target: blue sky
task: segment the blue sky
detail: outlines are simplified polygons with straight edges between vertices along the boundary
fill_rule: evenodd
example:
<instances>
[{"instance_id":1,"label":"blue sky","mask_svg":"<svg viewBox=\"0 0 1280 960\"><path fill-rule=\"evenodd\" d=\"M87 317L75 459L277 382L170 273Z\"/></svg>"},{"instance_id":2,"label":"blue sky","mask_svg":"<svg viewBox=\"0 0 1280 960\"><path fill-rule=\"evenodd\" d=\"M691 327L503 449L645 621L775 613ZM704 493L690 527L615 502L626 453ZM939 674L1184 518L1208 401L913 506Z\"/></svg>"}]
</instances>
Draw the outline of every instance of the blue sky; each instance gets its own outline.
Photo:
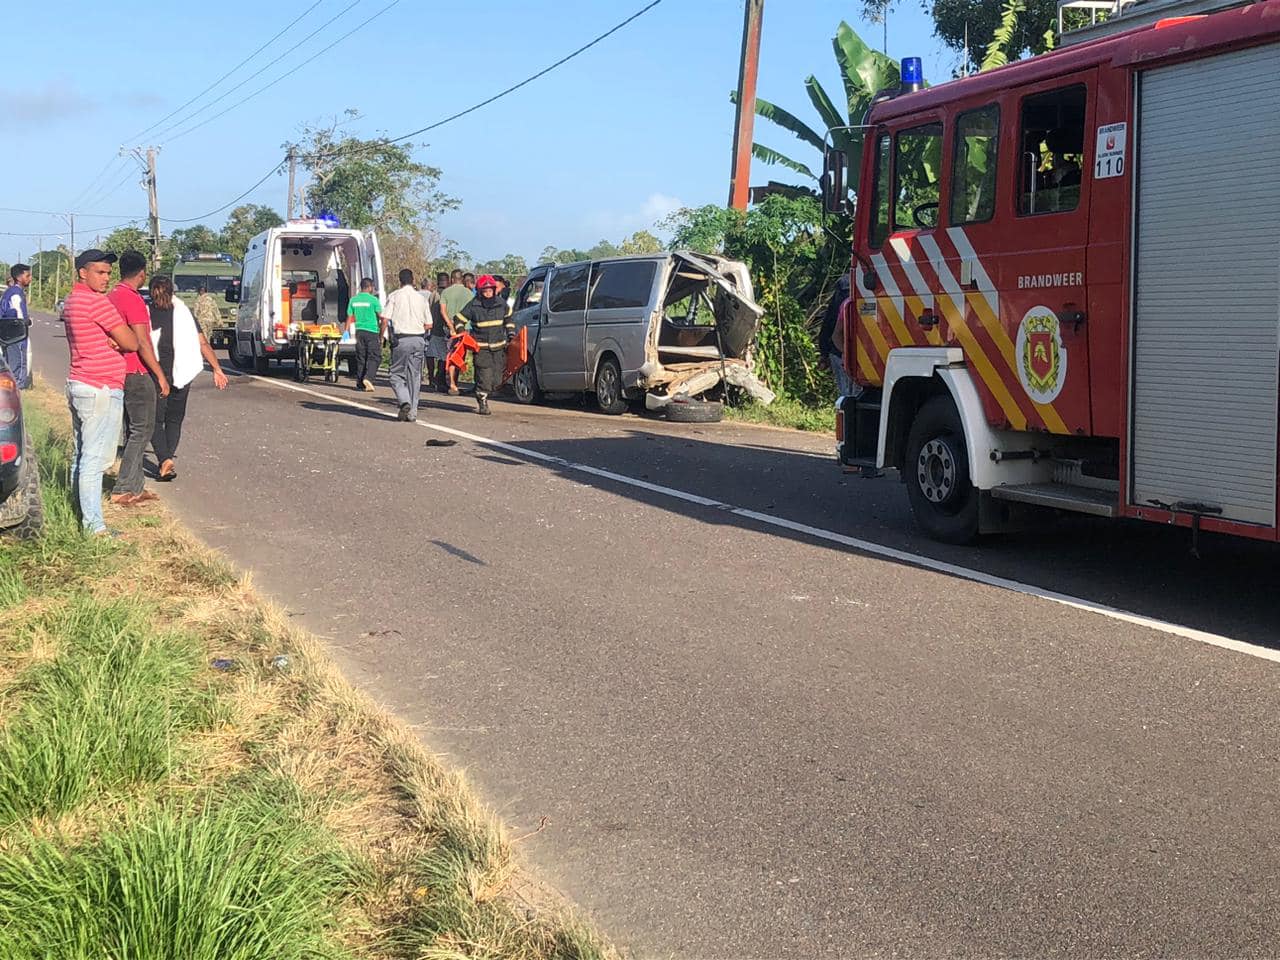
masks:
<instances>
[{"instance_id":1,"label":"blue sky","mask_svg":"<svg viewBox=\"0 0 1280 960\"><path fill-rule=\"evenodd\" d=\"M404 0L362 27L391 0L324 0L281 39L173 119L180 120L264 66L265 72L177 128L140 133L200 91L310 7L315 0L153 6L161 14L126 16L78 1L58 4L57 18L26 18L41 36L21 37L22 20L6 28L6 68L0 82L0 101L6 105L6 149L0 153L1 206L34 210L78 210L76 246L83 248L97 231L146 214L146 198L130 163L114 158L120 145L159 144L158 179L161 216L179 218L198 216L238 196L271 168L299 127L356 108L364 115L351 132L364 137L409 132L477 102L548 65L644 5L644 0L472 0L465 4ZM544 246L586 246L648 228L676 207L726 201L733 119L727 93L737 82L742 0L664 0L659 6L578 58L497 103L433 131L415 155L445 172L440 187L463 202L437 225L479 260L516 252L532 260ZM882 29L857 20L858 0L766 0L758 93L818 125L802 83L813 72L833 95L841 89L829 40L842 17L878 47ZM889 21L888 51L892 56L921 55L930 81L946 77L957 59L939 43L918 4L908 1ZM66 224L54 216L0 211L0 260L34 250L35 238L4 234L45 232L47 248L66 236ZM761 121L756 139L802 157L808 147ZM285 180L274 176L244 199L284 208ZM787 172L755 164L753 184ZM231 111L182 137L175 134L230 107ZM483 24L492 28L488 41L469 41ZM208 218L220 227L226 212Z\"/></svg>"}]
</instances>

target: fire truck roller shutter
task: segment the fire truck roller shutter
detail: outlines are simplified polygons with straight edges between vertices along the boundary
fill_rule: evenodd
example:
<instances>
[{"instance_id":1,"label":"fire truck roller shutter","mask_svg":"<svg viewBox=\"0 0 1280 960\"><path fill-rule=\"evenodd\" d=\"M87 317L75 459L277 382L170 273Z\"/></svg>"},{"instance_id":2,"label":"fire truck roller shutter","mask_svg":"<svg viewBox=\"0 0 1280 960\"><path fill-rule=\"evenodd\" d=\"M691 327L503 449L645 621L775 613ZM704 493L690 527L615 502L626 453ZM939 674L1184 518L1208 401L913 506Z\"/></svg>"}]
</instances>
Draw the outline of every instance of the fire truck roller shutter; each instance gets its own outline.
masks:
<instances>
[{"instance_id":1,"label":"fire truck roller shutter","mask_svg":"<svg viewBox=\"0 0 1280 960\"><path fill-rule=\"evenodd\" d=\"M1226 519L1271 526L1275 524L1277 433L1277 356L1280 351L1280 147L1280 45L1271 44L1150 70L1140 76L1137 177L1131 490L1134 505L1181 504L1181 512L1200 512L1199 505L1220 509Z\"/></svg>"}]
</instances>

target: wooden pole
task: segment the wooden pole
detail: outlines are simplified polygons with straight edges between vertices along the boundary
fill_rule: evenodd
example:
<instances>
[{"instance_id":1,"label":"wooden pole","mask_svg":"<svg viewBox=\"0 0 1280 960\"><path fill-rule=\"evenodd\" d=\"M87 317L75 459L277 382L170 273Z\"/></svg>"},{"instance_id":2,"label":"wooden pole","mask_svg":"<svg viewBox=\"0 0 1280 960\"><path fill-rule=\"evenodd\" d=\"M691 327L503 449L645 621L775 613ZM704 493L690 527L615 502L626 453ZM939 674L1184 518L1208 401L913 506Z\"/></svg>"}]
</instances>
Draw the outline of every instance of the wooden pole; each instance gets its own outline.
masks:
<instances>
[{"instance_id":1,"label":"wooden pole","mask_svg":"<svg viewBox=\"0 0 1280 960\"><path fill-rule=\"evenodd\" d=\"M740 210L747 209L750 193L749 186L759 54L764 0L745 0L743 36L738 89L729 199L730 208Z\"/></svg>"}]
</instances>

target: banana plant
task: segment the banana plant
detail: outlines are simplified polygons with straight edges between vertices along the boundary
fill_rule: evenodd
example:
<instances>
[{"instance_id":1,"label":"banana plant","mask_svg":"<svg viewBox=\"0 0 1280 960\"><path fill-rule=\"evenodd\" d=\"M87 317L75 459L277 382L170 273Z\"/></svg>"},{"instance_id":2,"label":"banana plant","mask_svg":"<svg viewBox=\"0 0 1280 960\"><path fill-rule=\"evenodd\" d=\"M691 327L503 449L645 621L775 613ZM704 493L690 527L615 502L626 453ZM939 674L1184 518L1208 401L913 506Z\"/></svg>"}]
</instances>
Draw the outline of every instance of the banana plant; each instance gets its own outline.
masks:
<instances>
[{"instance_id":1,"label":"banana plant","mask_svg":"<svg viewBox=\"0 0 1280 960\"><path fill-rule=\"evenodd\" d=\"M816 161L805 162L759 143L752 143L752 155L762 162L787 168L805 178L804 187L812 192L820 177L813 169L821 170L824 133L830 132L826 142L847 153L849 169L846 181L851 197L860 171L864 138L862 130L854 129L862 123L876 92L899 83L898 65L885 55L868 47L846 22L841 22L832 42L844 89L843 101L839 107L814 76L810 75L805 82L806 93L822 124L815 128L792 113L768 101L756 98L754 113L787 131L817 151ZM730 101L737 103L735 92L730 94Z\"/></svg>"}]
</instances>

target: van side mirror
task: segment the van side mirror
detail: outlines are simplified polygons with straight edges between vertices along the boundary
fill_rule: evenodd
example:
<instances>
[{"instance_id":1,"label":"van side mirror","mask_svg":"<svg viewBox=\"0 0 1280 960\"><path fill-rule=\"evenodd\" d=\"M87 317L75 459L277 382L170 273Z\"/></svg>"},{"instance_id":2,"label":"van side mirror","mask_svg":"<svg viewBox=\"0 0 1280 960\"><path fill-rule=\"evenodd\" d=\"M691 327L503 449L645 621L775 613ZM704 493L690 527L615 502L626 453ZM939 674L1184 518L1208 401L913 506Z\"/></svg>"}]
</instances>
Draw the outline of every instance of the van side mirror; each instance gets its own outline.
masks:
<instances>
[{"instance_id":1,"label":"van side mirror","mask_svg":"<svg viewBox=\"0 0 1280 960\"><path fill-rule=\"evenodd\" d=\"M240 294L240 288L238 284L233 284L226 289L224 293L224 298L227 303L239 303L241 299Z\"/></svg>"},{"instance_id":2,"label":"van side mirror","mask_svg":"<svg viewBox=\"0 0 1280 960\"><path fill-rule=\"evenodd\" d=\"M829 146L824 151L824 162L821 183L824 207L829 213L841 214L847 211L847 200L844 180L848 162L846 153Z\"/></svg>"}]
</instances>

